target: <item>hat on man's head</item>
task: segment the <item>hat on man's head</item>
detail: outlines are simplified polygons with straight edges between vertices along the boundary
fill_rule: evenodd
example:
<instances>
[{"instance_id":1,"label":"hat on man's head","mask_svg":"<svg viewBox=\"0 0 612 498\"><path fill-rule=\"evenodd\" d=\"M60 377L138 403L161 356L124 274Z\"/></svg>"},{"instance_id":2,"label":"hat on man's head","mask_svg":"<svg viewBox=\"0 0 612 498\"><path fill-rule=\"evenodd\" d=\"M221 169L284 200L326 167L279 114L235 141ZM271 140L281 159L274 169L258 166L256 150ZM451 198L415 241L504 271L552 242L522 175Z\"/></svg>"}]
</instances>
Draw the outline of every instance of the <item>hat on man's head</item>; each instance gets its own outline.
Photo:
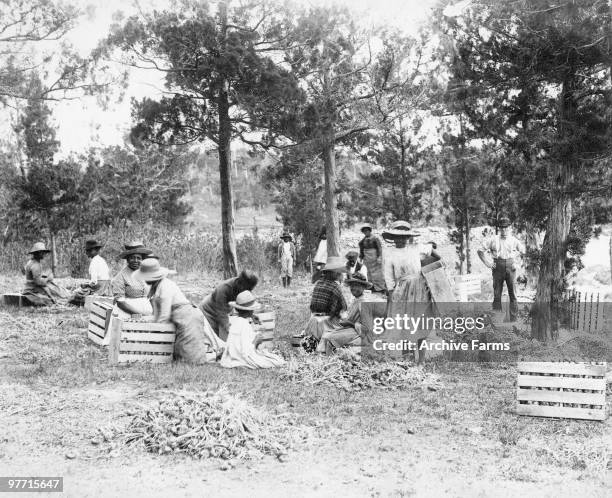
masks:
<instances>
[{"instance_id":1,"label":"hat on man's head","mask_svg":"<svg viewBox=\"0 0 612 498\"><path fill-rule=\"evenodd\" d=\"M293 240L291 234L290 234L287 232L283 232L283 234L279 237L282 239L288 238L292 241Z\"/></svg>"},{"instance_id":2,"label":"hat on man's head","mask_svg":"<svg viewBox=\"0 0 612 498\"><path fill-rule=\"evenodd\" d=\"M341 257L335 256L328 257L325 265L321 271L347 272L346 266L346 262Z\"/></svg>"},{"instance_id":3,"label":"hat on man's head","mask_svg":"<svg viewBox=\"0 0 612 498\"><path fill-rule=\"evenodd\" d=\"M253 311L258 310L261 306L256 300L255 296L249 291L243 291L237 295L236 300L229 303L234 308L242 310L249 310Z\"/></svg>"},{"instance_id":4,"label":"hat on man's head","mask_svg":"<svg viewBox=\"0 0 612 498\"><path fill-rule=\"evenodd\" d=\"M372 226L370 224L366 223L361 226L360 231L362 231L362 233L365 229L369 229L371 231L373 230Z\"/></svg>"},{"instance_id":5,"label":"hat on man's head","mask_svg":"<svg viewBox=\"0 0 612 498\"><path fill-rule=\"evenodd\" d=\"M144 281L156 281L168 276L171 272L168 268L162 267L157 259L151 258L147 258L142 261L139 269L132 274L134 278Z\"/></svg>"},{"instance_id":6,"label":"hat on man's head","mask_svg":"<svg viewBox=\"0 0 612 498\"><path fill-rule=\"evenodd\" d=\"M359 257L359 253L355 251L349 251L345 256L346 259L355 259Z\"/></svg>"},{"instance_id":7,"label":"hat on man's head","mask_svg":"<svg viewBox=\"0 0 612 498\"><path fill-rule=\"evenodd\" d=\"M508 227L512 224L507 216L503 216L499 218L497 222L497 227L499 228L503 228Z\"/></svg>"},{"instance_id":8,"label":"hat on man's head","mask_svg":"<svg viewBox=\"0 0 612 498\"><path fill-rule=\"evenodd\" d=\"M383 238L387 238L391 239L399 237L415 237L421 235L418 233L413 231L411 225L407 221L399 220L392 223L388 229L383 230L382 234Z\"/></svg>"},{"instance_id":9,"label":"hat on man's head","mask_svg":"<svg viewBox=\"0 0 612 498\"><path fill-rule=\"evenodd\" d=\"M44 243L42 242L35 242L28 253L29 254L31 254L39 252L43 252L47 253L51 252L50 250L46 248Z\"/></svg>"},{"instance_id":10,"label":"hat on man's head","mask_svg":"<svg viewBox=\"0 0 612 498\"><path fill-rule=\"evenodd\" d=\"M345 284L349 286L353 284L353 285L357 284L362 286L367 289L371 289L374 285L366 279L362 274L358 273L354 273L352 276L345 281Z\"/></svg>"},{"instance_id":11,"label":"hat on man's head","mask_svg":"<svg viewBox=\"0 0 612 498\"><path fill-rule=\"evenodd\" d=\"M85 244L85 251L96 248L100 248L104 245L94 240L87 240Z\"/></svg>"}]
</instances>

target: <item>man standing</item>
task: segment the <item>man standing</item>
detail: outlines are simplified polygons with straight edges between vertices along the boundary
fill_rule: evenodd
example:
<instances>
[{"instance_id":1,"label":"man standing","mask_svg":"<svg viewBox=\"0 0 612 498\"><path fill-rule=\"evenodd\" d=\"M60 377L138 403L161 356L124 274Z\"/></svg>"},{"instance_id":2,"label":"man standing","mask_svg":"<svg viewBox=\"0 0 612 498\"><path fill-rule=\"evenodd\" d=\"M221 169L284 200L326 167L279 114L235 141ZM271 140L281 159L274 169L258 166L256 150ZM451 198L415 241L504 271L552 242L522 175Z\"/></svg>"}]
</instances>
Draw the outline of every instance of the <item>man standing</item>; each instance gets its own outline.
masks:
<instances>
[{"instance_id":1,"label":"man standing","mask_svg":"<svg viewBox=\"0 0 612 498\"><path fill-rule=\"evenodd\" d=\"M524 254L525 250L521 242L511 234L511 223L507 217L501 217L498 222L499 233L489 238L484 242L482 247L477 251L478 255L482 261L487 267L492 269L494 295L493 306L494 310L502 310L501 299L504 281L506 284L510 302L510 317L513 322L516 318L518 307L515 293L516 259ZM492 263L485 254L487 252L491 254L492 258Z\"/></svg>"},{"instance_id":2,"label":"man standing","mask_svg":"<svg viewBox=\"0 0 612 498\"><path fill-rule=\"evenodd\" d=\"M296 258L296 249L290 234L285 231L281 236L282 242L279 244L277 252L278 257L278 261L281 267L281 276L284 289L285 288L290 287L293 270Z\"/></svg>"},{"instance_id":3,"label":"man standing","mask_svg":"<svg viewBox=\"0 0 612 498\"><path fill-rule=\"evenodd\" d=\"M367 270L369 281L373 284L372 291L379 292L386 290L382 267L382 248L380 240L376 237L372 235L372 226L368 224L362 226L361 231L365 236L359 243L359 256Z\"/></svg>"}]
</instances>

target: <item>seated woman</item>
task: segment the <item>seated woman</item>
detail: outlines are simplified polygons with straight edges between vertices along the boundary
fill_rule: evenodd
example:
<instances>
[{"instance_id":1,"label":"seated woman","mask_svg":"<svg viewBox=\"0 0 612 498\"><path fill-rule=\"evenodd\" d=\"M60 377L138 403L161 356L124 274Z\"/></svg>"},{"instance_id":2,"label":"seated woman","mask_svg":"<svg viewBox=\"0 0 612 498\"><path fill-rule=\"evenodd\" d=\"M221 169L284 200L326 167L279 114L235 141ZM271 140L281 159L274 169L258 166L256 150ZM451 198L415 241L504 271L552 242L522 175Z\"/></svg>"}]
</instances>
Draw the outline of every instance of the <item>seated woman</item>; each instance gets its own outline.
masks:
<instances>
[{"instance_id":1,"label":"seated woman","mask_svg":"<svg viewBox=\"0 0 612 498\"><path fill-rule=\"evenodd\" d=\"M112 292L115 302L119 318L126 318L133 314L148 315L152 315L153 311L148 296L149 288L147 284L141 280L134 278L134 274L140 267L142 260L150 256L152 251L148 249L139 241L135 241L125 245L125 251L120 254L120 258L126 259L126 265L113 279L111 283Z\"/></svg>"},{"instance_id":2,"label":"seated woman","mask_svg":"<svg viewBox=\"0 0 612 498\"><path fill-rule=\"evenodd\" d=\"M338 282L346 271L346 265L342 258L333 256L328 258L325 265L322 270L322 277L317 281L313 290L310 306L310 310L312 314L304 332L305 336L312 339L318 343L324 333L343 328L340 324L340 314L348 308L340 286ZM312 344L312 340L307 341L306 349L310 349Z\"/></svg>"},{"instance_id":3,"label":"seated woman","mask_svg":"<svg viewBox=\"0 0 612 498\"><path fill-rule=\"evenodd\" d=\"M46 255L50 252L41 241L34 244L29 252L31 258L25 266L24 270L26 278L26 284L22 294L25 299L31 304L37 306L44 306L54 304L66 304L69 295L69 291L54 283L52 272L47 268L45 268L44 261Z\"/></svg>"},{"instance_id":4,"label":"seated woman","mask_svg":"<svg viewBox=\"0 0 612 498\"><path fill-rule=\"evenodd\" d=\"M85 246L85 252L90 260L89 271L90 281L81 284L70 299L70 303L82 306L85 300L85 297L89 295L110 296L110 272L107 262L99 255L102 244L94 240L87 240Z\"/></svg>"},{"instance_id":5,"label":"seated woman","mask_svg":"<svg viewBox=\"0 0 612 498\"><path fill-rule=\"evenodd\" d=\"M221 355L225 346L224 342L218 338L200 310L190 303L174 281L166 278L170 271L166 268L161 267L159 261L153 258L147 258L142 261L138 270L132 276L147 283L150 287L148 296L153 309L153 316L147 319L158 323L171 322L176 326L176 336L174 350L174 357L192 363L199 364L216 361Z\"/></svg>"},{"instance_id":6,"label":"seated woman","mask_svg":"<svg viewBox=\"0 0 612 498\"><path fill-rule=\"evenodd\" d=\"M341 317L340 322L341 328L324 332L318 345L317 350L319 352L329 354L338 348L346 346L356 346L361 345L361 335L362 331L361 316L361 306L364 300L364 290L373 288L372 283L367 281L363 275L356 273L345 282L350 288L351 293L355 298L351 304L346 315Z\"/></svg>"},{"instance_id":7,"label":"seated woman","mask_svg":"<svg viewBox=\"0 0 612 498\"><path fill-rule=\"evenodd\" d=\"M256 334L253 328L253 315L255 310L259 309L259 305L250 291L243 291L237 296L236 301L231 303L232 307L237 311L238 316L230 316L229 321L230 325L226 348L220 362L221 366L227 368L245 367L250 369L279 367L284 365L285 361L277 355L264 350L257 350L258 345L263 341L261 334Z\"/></svg>"}]
</instances>

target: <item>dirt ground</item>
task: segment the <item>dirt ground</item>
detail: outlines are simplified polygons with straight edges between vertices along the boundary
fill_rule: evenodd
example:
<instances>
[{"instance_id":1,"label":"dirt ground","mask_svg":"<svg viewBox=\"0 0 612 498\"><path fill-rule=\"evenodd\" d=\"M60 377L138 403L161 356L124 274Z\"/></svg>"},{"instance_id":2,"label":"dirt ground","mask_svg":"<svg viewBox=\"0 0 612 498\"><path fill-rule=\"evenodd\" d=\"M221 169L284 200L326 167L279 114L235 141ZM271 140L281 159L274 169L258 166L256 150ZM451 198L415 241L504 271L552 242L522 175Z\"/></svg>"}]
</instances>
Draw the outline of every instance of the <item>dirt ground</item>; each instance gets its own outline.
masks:
<instances>
[{"instance_id":1,"label":"dirt ground","mask_svg":"<svg viewBox=\"0 0 612 498\"><path fill-rule=\"evenodd\" d=\"M428 362L424 368L440 376L442 386L434 390L420 386L395 390L374 389L351 393L329 386L307 387L280 378L279 372L229 371L214 365L195 367L184 364L109 366L106 352L86 339L86 313L82 310L14 308L0 308L0 474L6 476L64 476L64 497L242 496L457 496L464 497L557 496L609 497L611 461L611 423L527 418L514 415L516 369L510 364L452 364L441 360ZM256 406L274 413L291 413L296 423L308 429L312 436L280 459L270 457L231 465L217 460L200 461L181 456L158 456L139 448L116 447L99 439L99 429L125 426L129 420L128 411L147 404L160 389L199 391L222 388L240 394ZM288 349L286 338L303 325L310 286L302 279L292 291L269 284L258 290L263 302L277 311L277 346ZM213 283L182 279L178 281L195 303ZM2 293L16 284L17 280L5 277L0 286Z\"/></svg>"}]
</instances>

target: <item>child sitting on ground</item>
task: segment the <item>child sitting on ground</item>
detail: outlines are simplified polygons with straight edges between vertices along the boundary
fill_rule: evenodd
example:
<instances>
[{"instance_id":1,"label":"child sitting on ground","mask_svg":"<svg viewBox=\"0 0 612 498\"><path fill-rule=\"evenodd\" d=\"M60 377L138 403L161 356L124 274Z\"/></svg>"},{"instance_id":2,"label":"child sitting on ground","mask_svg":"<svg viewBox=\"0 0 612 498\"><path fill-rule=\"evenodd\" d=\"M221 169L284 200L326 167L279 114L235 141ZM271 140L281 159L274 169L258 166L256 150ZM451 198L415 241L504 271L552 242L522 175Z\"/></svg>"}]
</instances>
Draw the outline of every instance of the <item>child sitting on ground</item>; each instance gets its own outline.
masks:
<instances>
[{"instance_id":1,"label":"child sitting on ground","mask_svg":"<svg viewBox=\"0 0 612 498\"><path fill-rule=\"evenodd\" d=\"M261 307L250 291L243 291L236 297L236 301L229 303L237 312L239 316L229 316L229 332L224 353L219 364L227 368L244 367L253 369L260 368L271 368L283 366L286 362L277 355L267 351L256 349L263 340L262 334L256 334L253 328L253 316L255 311Z\"/></svg>"}]
</instances>

